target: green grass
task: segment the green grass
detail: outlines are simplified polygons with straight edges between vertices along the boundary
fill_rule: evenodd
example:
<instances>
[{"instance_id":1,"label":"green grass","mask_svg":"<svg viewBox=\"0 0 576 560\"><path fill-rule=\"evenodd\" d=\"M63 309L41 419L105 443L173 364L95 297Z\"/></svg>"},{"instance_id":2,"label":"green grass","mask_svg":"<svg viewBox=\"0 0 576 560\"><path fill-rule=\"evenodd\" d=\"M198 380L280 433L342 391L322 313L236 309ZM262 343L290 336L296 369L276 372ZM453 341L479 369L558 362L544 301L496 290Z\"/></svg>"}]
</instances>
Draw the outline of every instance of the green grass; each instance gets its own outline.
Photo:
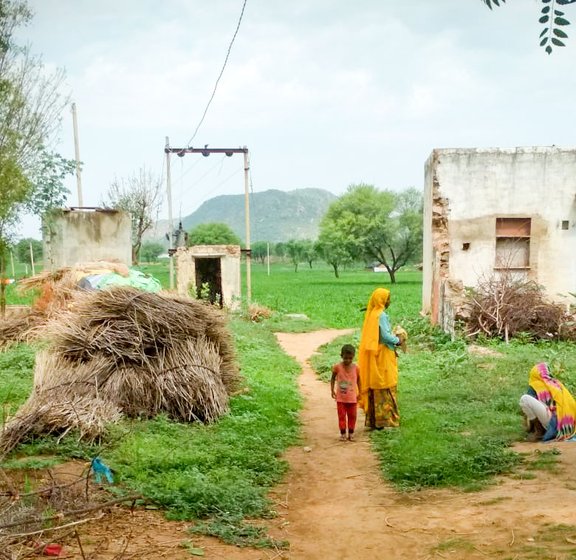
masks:
<instances>
[{"instance_id":1,"label":"green grass","mask_svg":"<svg viewBox=\"0 0 576 560\"><path fill-rule=\"evenodd\" d=\"M301 265L297 273L288 264L279 264L272 267L270 276L268 276L266 267L259 264L252 264L252 300L277 312L280 318L285 315L294 313L307 315L312 323L301 325L303 331L312 330L320 326L334 328L360 327L363 317L363 311L373 290L378 287L385 287L391 291L392 303L390 309L390 315L393 322L398 322L408 317L416 317L420 309L421 293L421 273L417 271L399 272L397 284L391 285L387 274L377 273L367 270L343 270L337 280L329 267L321 264L315 265L313 269ZM277 317L270 323L275 329Z\"/></svg>"},{"instance_id":2,"label":"green grass","mask_svg":"<svg viewBox=\"0 0 576 560\"><path fill-rule=\"evenodd\" d=\"M33 348L25 344L21 344L4 353L0 352L0 404L10 408L12 412L26 400L32 388L33 370L35 359L35 352Z\"/></svg>"},{"instance_id":3,"label":"green grass","mask_svg":"<svg viewBox=\"0 0 576 560\"><path fill-rule=\"evenodd\" d=\"M168 259L161 259L156 263L142 263L134 268L139 270L144 273L154 277L159 281L164 289L168 289L170 284L169 271L169 263Z\"/></svg>"},{"instance_id":4,"label":"green grass","mask_svg":"<svg viewBox=\"0 0 576 560\"><path fill-rule=\"evenodd\" d=\"M219 516L219 517L206 521L199 522L189 529L190 534L202 534L220 538L223 542L240 547L267 548L284 549L288 548L288 542L275 539L270 537L267 532L267 528L263 526L244 522L243 520L233 516Z\"/></svg>"},{"instance_id":5,"label":"green grass","mask_svg":"<svg viewBox=\"0 0 576 560\"><path fill-rule=\"evenodd\" d=\"M397 284L390 285L388 275L361 270L344 270L338 280L326 265L309 269L302 265L296 274L290 265L274 265L269 277L265 267L252 264L252 300L275 311L272 318L256 324L235 316L231 323L247 390L231 398L231 412L214 425L178 424L162 416L150 421L130 421L113 428L101 446L89 447L69 435L58 446L54 438L40 438L19 448L10 459L41 456L90 458L99 453L115 470L121 489L140 492L166 510L169 518L205 520L202 531L253 544L263 537L256 526L244 524L245 517L255 518L274 514L266 494L280 480L288 467L282 459L283 451L298 440L301 401L296 382L299 366L279 349L272 330L306 331L327 327L356 329L355 334L333 341L313 358L313 365L326 381L343 343L357 344L364 308L372 291L380 285L391 289L393 303L388 311L393 324L401 323L409 333L409 353L400 355L399 399L402 425L399 430L372 434L372 445L379 458L383 475L400 489L451 486L474 490L491 481L495 475L514 472L528 478L524 458L510 449L510 444L523 438L518 400L526 386L529 369L538 361L549 361L569 387L576 387L576 355L573 344L545 342L535 344L480 341L502 354L498 357L470 355L463 339L452 340L419 316L422 277L418 271L399 272ZM34 349L23 344L0 356L0 404L18 406L25 400L31 389ZM168 277L166 263L140 267L167 285ZM532 468L551 468L555 457L548 453ZM306 320L286 318L289 313L306 314Z\"/></svg>"}]
</instances>

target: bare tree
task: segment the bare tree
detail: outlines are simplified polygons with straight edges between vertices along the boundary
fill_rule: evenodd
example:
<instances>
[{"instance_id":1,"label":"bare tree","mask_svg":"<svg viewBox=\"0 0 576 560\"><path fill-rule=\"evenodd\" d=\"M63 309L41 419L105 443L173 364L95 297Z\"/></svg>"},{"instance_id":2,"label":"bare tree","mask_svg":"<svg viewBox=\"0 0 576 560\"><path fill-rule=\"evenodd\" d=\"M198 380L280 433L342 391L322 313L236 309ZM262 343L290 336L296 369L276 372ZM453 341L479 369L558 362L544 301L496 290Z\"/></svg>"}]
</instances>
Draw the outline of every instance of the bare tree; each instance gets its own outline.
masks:
<instances>
[{"instance_id":1,"label":"bare tree","mask_svg":"<svg viewBox=\"0 0 576 560\"><path fill-rule=\"evenodd\" d=\"M141 168L139 172L127 178L115 179L112 183L107 193L107 199L104 204L113 208L127 212L131 215L132 223L132 264L138 264L140 250L144 233L152 227L156 219L162 203L161 189L162 181L145 168Z\"/></svg>"}]
</instances>

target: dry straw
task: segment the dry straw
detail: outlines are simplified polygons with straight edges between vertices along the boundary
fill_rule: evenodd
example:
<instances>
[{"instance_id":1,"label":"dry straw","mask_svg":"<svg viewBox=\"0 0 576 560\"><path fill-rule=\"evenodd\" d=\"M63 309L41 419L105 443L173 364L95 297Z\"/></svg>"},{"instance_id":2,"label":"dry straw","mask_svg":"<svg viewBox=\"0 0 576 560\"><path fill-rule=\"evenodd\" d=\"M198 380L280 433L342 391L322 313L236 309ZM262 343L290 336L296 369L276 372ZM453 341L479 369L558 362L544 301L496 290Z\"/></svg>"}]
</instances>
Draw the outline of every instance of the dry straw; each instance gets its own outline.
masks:
<instances>
[{"instance_id":1,"label":"dry straw","mask_svg":"<svg viewBox=\"0 0 576 560\"><path fill-rule=\"evenodd\" d=\"M121 415L150 417L163 412L176 420L213 422L228 410L228 396L238 387L238 372L232 340L223 313L212 306L187 298L142 292L131 288L114 288L109 290L81 293L72 300L68 307L48 322L43 331L50 345L37 356L33 393L17 414L7 422L0 440L0 453L7 453L26 437L48 433L65 433L74 429L82 438L93 440L102 435L107 424L118 420Z\"/></svg>"}]
</instances>

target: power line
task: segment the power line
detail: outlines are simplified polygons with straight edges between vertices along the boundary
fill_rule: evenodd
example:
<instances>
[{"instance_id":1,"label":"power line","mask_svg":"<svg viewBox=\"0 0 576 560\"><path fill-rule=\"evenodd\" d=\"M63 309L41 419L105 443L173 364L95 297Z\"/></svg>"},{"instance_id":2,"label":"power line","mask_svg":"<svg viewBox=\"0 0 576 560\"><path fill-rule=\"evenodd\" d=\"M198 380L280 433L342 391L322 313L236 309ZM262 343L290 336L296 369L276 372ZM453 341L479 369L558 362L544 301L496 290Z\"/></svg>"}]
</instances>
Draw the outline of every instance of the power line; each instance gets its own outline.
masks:
<instances>
[{"instance_id":1,"label":"power line","mask_svg":"<svg viewBox=\"0 0 576 560\"><path fill-rule=\"evenodd\" d=\"M192 136L186 145L190 146L196 135L205 118L212 101L214 97L221 78L223 74L227 64L231 51L233 45L239 30L243 17L247 1L248 0L244 0L243 4L237 25L234 33L228 48L226 56L222 67L214 86L212 93L201 118Z\"/></svg>"}]
</instances>

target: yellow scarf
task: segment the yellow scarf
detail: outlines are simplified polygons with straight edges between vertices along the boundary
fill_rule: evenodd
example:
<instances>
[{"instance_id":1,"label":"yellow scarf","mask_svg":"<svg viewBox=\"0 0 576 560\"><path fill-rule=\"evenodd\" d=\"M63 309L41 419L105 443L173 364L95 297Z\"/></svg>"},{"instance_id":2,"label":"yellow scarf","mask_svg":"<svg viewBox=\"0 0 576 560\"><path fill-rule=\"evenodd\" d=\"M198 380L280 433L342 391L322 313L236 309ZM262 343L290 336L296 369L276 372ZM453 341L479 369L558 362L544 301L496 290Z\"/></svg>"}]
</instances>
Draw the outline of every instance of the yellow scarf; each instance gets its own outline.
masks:
<instances>
[{"instance_id":1,"label":"yellow scarf","mask_svg":"<svg viewBox=\"0 0 576 560\"><path fill-rule=\"evenodd\" d=\"M529 377L529 384L536 393L538 400L547 406L551 412L556 412L557 422L557 440L569 439L576 434L576 402L573 397L563 384L553 377L545 363L539 363L534 366L530 372Z\"/></svg>"},{"instance_id":2,"label":"yellow scarf","mask_svg":"<svg viewBox=\"0 0 576 560\"><path fill-rule=\"evenodd\" d=\"M368 389L383 389L397 386L398 374L396 353L385 345L379 343L379 319L381 314L385 309L390 297L389 289L377 288L372 294L369 300L362 329L358 357L358 362L360 373L360 392L358 402L363 409L367 402Z\"/></svg>"}]
</instances>

